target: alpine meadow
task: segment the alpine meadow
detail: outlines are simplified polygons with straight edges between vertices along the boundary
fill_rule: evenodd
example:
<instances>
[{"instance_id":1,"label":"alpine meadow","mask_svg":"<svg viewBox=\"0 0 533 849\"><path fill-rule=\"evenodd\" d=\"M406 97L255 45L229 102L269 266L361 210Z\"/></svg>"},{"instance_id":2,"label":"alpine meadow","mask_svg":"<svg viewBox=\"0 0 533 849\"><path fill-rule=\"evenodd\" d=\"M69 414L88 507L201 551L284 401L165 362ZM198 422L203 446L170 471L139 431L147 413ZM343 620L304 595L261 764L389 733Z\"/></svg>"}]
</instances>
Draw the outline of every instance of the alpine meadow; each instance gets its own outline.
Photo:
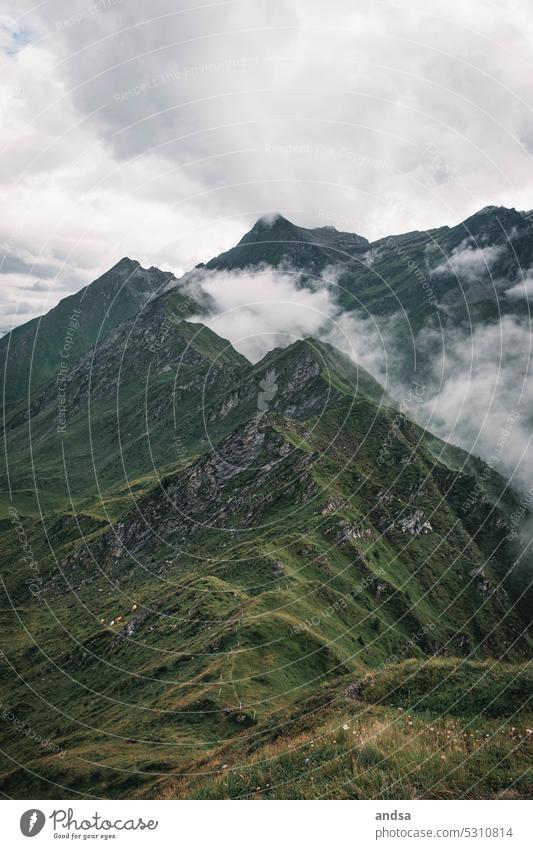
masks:
<instances>
[{"instance_id":1,"label":"alpine meadow","mask_svg":"<svg viewBox=\"0 0 533 849\"><path fill-rule=\"evenodd\" d=\"M2 512L3 633L7 636L2 668L4 791L13 797L197 798L524 798L531 788L531 556L526 531L530 517L528 490L509 482L504 444L532 425L528 409L509 415L482 457L442 439L443 415L429 412L456 376L445 371L439 388L439 338L458 349L465 322L487 335L507 320L528 331L528 300L514 297L523 265L533 264L533 215L490 206L457 226L371 242L330 227L302 229L278 214L259 220L234 248L178 278L127 258L41 317L17 327L0 341L4 388L5 454ZM291 340L289 331L265 333L251 348L241 331L266 280L276 296L284 285L300 312L322 304L315 335ZM490 252L497 268L480 265L460 287L452 258L461 255L473 266L479 251ZM398 353L383 384L377 333ZM249 301L220 313L224 291L246 286ZM466 434L472 414L457 407ZM527 450L517 479L527 477ZM223 325L231 340L211 329Z\"/></svg>"},{"instance_id":2,"label":"alpine meadow","mask_svg":"<svg viewBox=\"0 0 533 849\"><path fill-rule=\"evenodd\" d=\"M9 849L35 842L122 840L121 847L252 849L367 849L378 844L408 849L442 846L531 849L533 790L533 8L531 0L327 0L1 0L0 10L0 337L0 794L4 843Z\"/></svg>"}]
</instances>

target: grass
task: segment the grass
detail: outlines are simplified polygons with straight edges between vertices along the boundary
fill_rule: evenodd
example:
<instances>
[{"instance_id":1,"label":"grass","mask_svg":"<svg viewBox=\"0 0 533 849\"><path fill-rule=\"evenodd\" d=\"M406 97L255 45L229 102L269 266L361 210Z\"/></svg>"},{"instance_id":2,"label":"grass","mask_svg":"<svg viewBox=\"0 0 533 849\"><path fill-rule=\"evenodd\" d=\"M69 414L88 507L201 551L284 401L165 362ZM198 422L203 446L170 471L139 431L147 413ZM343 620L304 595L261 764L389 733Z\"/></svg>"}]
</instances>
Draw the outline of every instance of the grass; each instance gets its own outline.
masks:
<instances>
[{"instance_id":1,"label":"grass","mask_svg":"<svg viewBox=\"0 0 533 849\"><path fill-rule=\"evenodd\" d=\"M304 726L301 731L295 728L272 742L245 745L228 751L220 750L202 765L203 776L162 779L158 786L158 798L175 798L378 799L431 798L526 798L531 791L533 776L531 768L532 738L525 725L488 722L477 717L467 720L444 716L426 717L376 706L361 707L338 696L332 704L324 706L319 713L294 721ZM305 704L299 708L305 717Z\"/></svg>"},{"instance_id":2,"label":"grass","mask_svg":"<svg viewBox=\"0 0 533 849\"><path fill-rule=\"evenodd\" d=\"M394 421L394 411L374 402L370 394L337 405L308 420L288 419L274 411L253 428L237 424L226 437L221 424L216 455L202 454L192 423L196 408L190 399L190 455L168 460L168 410L161 416L158 473L147 471L133 439L125 473L105 436L112 412L103 404L95 461L107 484L98 495L89 483L93 470L77 465L79 488L72 504L49 506L41 517L29 490L19 494L24 543L30 546L42 590L40 601L30 592L20 533L4 518L0 564L4 589L1 616L4 655L0 659L3 711L20 719L0 722L1 778L5 794L22 798L108 797L207 798L253 796L284 798L430 798L527 795L528 710L530 640L500 581L513 561L504 519L514 503L511 497L495 509L494 499L474 505L466 518L459 509L483 465L470 462L467 475L436 460L439 444L407 421L395 429L385 463L377 460ZM121 422L134 433L145 428L136 411L139 395L132 391ZM407 533L400 522L420 509L432 525L429 533ZM194 354L208 359L224 350L208 334ZM277 353L282 393L290 370L290 352ZM87 452L81 417L70 460ZM323 378L315 369L312 395L304 401L320 406ZM344 361L334 361L337 389L350 380ZM158 375L153 397L163 399L168 378ZM55 454L51 449L40 475L52 474ZM189 379L204 375L205 360L186 372ZM120 544L108 525L119 519ZM60 748L58 753L36 741L36 735ZM300 366L302 344L293 349Z\"/></svg>"},{"instance_id":3,"label":"grass","mask_svg":"<svg viewBox=\"0 0 533 849\"><path fill-rule=\"evenodd\" d=\"M63 734L52 737L60 752L52 754L11 727L18 748L12 755L23 758L24 768L13 768L3 778L4 793L42 798L62 798L66 787L68 797L84 796L173 799L268 798L282 799L529 798L533 780L531 767L532 731L523 718L488 719L478 715L457 716L447 712L433 714L356 701L344 695L349 676L333 685L322 685L304 699L247 725L238 712L208 717L209 701L199 703L203 716L191 713L190 718L154 717L151 726L130 727L131 737L126 736L129 721L118 713L112 724L113 737L104 732L97 743L84 727L63 728ZM22 703L9 708L33 728L30 706ZM37 727L42 738L54 733L54 725ZM141 738L149 732L152 738L149 744ZM204 738L210 726L212 741Z\"/></svg>"}]
</instances>

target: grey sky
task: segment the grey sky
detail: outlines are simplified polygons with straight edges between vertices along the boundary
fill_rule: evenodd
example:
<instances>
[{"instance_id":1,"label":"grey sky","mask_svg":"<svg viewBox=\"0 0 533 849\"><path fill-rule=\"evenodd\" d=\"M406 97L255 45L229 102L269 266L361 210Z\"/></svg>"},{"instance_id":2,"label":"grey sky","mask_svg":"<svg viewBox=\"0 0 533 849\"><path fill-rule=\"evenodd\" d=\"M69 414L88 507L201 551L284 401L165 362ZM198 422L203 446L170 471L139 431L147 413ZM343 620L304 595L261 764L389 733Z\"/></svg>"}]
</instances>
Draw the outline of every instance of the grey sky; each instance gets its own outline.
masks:
<instances>
[{"instance_id":1,"label":"grey sky","mask_svg":"<svg viewBox=\"0 0 533 849\"><path fill-rule=\"evenodd\" d=\"M27 0L4 0L0 21L0 93L4 117L1 127L0 190L3 206L0 241L6 261L0 278L4 326L26 320L93 278L125 254L179 273L234 243L260 214L277 210L305 226L329 224L373 238L396 232L454 223L487 204L533 208L533 72L533 19L526 0L397 3L302 0L241 0L211 3L171 0L50 0L36 6Z\"/></svg>"}]
</instances>

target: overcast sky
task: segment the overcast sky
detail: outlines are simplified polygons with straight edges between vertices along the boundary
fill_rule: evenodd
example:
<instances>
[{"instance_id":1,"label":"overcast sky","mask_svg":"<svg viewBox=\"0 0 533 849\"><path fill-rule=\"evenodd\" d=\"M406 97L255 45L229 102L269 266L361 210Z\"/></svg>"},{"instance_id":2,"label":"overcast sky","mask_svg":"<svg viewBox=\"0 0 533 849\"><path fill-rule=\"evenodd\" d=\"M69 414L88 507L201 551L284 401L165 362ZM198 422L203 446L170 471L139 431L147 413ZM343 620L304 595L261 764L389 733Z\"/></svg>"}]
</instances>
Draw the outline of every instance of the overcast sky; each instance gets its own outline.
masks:
<instances>
[{"instance_id":1,"label":"overcast sky","mask_svg":"<svg viewBox=\"0 0 533 849\"><path fill-rule=\"evenodd\" d=\"M305 226L329 224L373 238L396 232L456 223L486 204L533 208L533 19L528 0L467 0L462 3L419 0L420 5L360 0L245 0L207 3L189 0L4 0L0 17L1 166L2 329L39 314L125 256L179 273L235 243L259 215L276 210Z\"/></svg>"}]
</instances>

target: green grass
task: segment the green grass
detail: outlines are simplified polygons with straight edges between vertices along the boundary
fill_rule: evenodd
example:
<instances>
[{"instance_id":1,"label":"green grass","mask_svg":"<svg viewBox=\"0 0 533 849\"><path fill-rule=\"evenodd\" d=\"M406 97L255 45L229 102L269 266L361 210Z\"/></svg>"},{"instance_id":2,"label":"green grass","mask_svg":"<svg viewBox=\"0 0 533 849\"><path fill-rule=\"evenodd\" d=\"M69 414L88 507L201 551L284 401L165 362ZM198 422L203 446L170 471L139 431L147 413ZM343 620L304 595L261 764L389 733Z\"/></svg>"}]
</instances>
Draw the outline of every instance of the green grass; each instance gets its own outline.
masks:
<instances>
[{"instance_id":1,"label":"green grass","mask_svg":"<svg viewBox=\"0 0 533 849\"><path fill-rule=\"evenodd\" d=\"M526 606L514 603L520 592L510 572L516 557L507 530L518 499L495 473L481 498L465 512L462 505L487 467L457 449L450 449L396 413L374 381L329 347L309 340L272 353L253 367L210 331L184 322L160 331L175 293L143 323L117 331L118 345L97 355L93 370L81 367L69 389L75 402L64 439L56 433L55 389L49 387L33 398L31 447L24 403L13 409L6 421L12 502L6 481L0 501L2 586L0 679L2 704L0 776L5 794L19 798L111 797L202 798L387 798L526 797L531 788L529 768L531 675L526 665L531 653ZM257 420L257 390L268 368L275 369L278 388L268 413ZM431 523L428 533L408 530L416 514ZM115 379L123 367L117 416ZM92 380L90 427L87 414L89 372ZM11 505L17 508L21 526L8 518ZM30 547L34 567L24 557Z\"/></svg>"}]
</instances>

